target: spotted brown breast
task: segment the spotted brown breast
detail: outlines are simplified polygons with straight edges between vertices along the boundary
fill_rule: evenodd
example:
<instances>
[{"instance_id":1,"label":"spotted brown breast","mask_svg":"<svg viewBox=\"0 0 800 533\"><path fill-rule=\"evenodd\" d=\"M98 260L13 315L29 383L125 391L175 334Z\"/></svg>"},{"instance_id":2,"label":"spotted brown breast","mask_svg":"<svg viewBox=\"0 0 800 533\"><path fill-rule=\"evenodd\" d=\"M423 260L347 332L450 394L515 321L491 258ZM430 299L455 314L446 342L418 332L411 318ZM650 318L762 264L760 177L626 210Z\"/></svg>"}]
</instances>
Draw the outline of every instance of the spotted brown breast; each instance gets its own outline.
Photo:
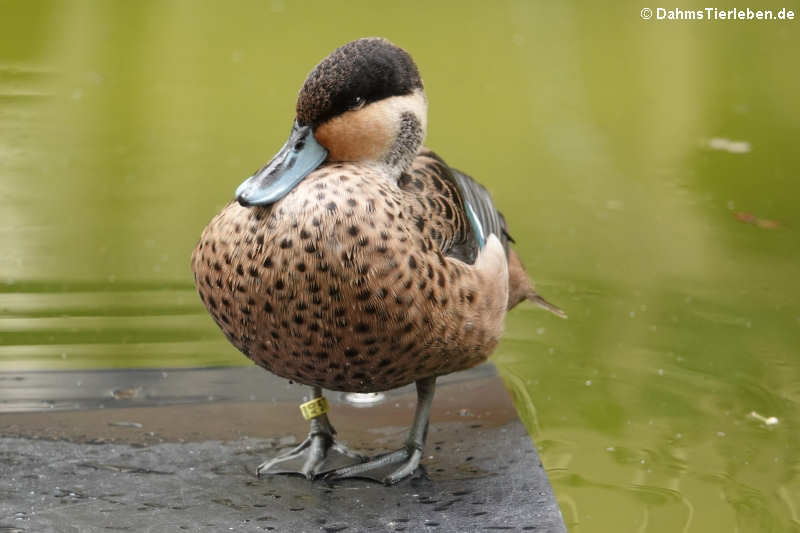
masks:
<instances>
[{"instance_id":1,"label":"spotted brown breast","mask_svg":"<svg viewBox=\"0 0 800 533\"><path fill-rule=\"evenodd\" d=\"M425 377L466 369L483 361L491 352L500 336L508 295L508 270L502 251L495 257L469 264L456 252L460 243L468 242L469 223L453 181L442 178L443 164L431 153L422 153L398 181L388 180L375 168L343 163L323 166L308 176L280 202L268 207L245 208L232 201L206 227L191 259L200 298L229 340L257 364L278 375L303 383L335 390L366 392L395 388Z\"/></svg>"}]
</instances>

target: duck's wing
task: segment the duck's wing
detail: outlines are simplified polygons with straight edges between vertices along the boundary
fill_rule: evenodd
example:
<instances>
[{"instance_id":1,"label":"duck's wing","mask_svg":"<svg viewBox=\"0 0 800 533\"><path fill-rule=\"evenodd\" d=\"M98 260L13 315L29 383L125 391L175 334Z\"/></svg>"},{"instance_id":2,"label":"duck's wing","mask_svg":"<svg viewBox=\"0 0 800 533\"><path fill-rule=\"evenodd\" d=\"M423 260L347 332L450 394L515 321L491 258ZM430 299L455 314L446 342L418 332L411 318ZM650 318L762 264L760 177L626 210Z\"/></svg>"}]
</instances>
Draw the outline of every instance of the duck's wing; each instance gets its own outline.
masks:
<instances>
[{"instance_id":1,"label":"duck's wing","mask_svg":"<svg viewBox=\"0 0 800 533\"><path fill-rule=\"evenodd\" d=\"M508 309L527 299L561 317L567 317L563 311L540 296L535 290L518 256L509 244L514 242L503 214L495 207L490 194L483 186L470 176L449 166L434 152L425 149L415 161L405 183L401 184L425 197L431 208L422 223L427 222L433 229L431 234L443 254L469 264L475 263L481 250L485 247L490 235L495 235L502 245L508 262L509 282Z\"/></svg>"},{"instance_id":2,"label":"duck's wing","mask_svg":"<svg viewBox=\"0 0 800 533\"><path fill-rule=\"evenodd\" d=\"M484 247L490 234L496 235L502 244L507 255L509 251L508 245L510 237L505 219L501 213L496 209L489 193L482 185L469 176L454 168L450 168L449 179L453 180L459 192L468 221L472 230L472 237L477 245L478 250Z\"/></svg>"},{"instance_id":3,"label":"duck's wing","mask_svg":"<svg viewBox=\"0 0 800 533\"><path fill-rule=\"evenodd\" d=\"M510 248L509 243L514 242L509 233L507 223L503 215L495 208L489 193L482 185L469 176L455 169L451 169L453 178L456 183L462 199L472 231L472 241L477 243L478 251L484 247L490 235L497 236L504 248L508 262L509 283L508 304L506 308L510 309L526 299L562 318L566 318L566 313L555 305L549 302L536 292L530 279L527 274L519 257L514 250Z\"/></svg>"},{"instance_id":4,"label":"duck's wing","mask_svg":"<svg viewBox=\"0 0 800 533\"><path fill-rule=\"evenodd\" d=\"M468 264L474 264L480 251L485 245L489 236L493 234L497 236L507 255L510 238L504 217L495 207L488 191L478 182L466 174L448 166L438 155L431 151L425 150L419 154L408 173L402 176L399 183L401 187L416 194L424 213L417 215L419 225L424 227L444 255L456 258Z\"/></svg>"}]
</instances>

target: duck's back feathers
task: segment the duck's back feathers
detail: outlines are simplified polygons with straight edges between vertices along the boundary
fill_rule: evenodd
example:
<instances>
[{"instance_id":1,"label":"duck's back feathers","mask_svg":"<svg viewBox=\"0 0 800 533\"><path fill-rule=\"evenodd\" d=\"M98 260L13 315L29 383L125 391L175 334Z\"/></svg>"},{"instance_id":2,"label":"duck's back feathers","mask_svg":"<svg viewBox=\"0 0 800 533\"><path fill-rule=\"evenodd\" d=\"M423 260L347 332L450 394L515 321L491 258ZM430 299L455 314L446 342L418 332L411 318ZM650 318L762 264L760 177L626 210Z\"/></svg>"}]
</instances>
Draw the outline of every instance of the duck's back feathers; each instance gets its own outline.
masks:
<instances>
[{"instance_id":1,"label":"duck's back feathers","mask_svg":"<svg viewBox=\"0 0 800 533\"><path fill-rule=\"evenodd\" d=\"M455 169L451 169L451 175L459 190L473 234L473 238L478 248L482 248L491 234L496 235L503 245L504 250L508 253L508 232L504 217L495 207L488 191L479 183L469 176Z\"/></svg>"},{"instance_id":2,"label":"duck's back feathers","mask_svg":"<svg viewBox=\"0 0 800 533\"><path fill-rule=\"evenodd\" d=\"M488 191L473 178L449 166L434 152L424 149L417 157L409 170L399 180L400 187L418 196L422 213L417 216L423 219L420 224L430 223L429 234L445 256L453 257L472 265L491 234L496 235L507 255L510 238L504 217L495 207Z\"/></svg>"},{"instance_id":3,"label":"duck's back feathers","mask_svg":"<svg viewBox=\"0 0 800 533\"><path fill-rule=\"evenodd\" d=\"M489 192L473 178L449 166L434 152L424 149L417 157L408 173L404 174L399 181L400 187L417 195L420 211L414 214L419 228L423 228L445 256L454 258L469 264L474 264L491 235L495 235L504 250L508 264L508 310L526 299L563 318L567 315L560 309L543 298L536 292L517 254L509 245L513 242L504 216L495 207Z\"/></svg>"}]
</instances>

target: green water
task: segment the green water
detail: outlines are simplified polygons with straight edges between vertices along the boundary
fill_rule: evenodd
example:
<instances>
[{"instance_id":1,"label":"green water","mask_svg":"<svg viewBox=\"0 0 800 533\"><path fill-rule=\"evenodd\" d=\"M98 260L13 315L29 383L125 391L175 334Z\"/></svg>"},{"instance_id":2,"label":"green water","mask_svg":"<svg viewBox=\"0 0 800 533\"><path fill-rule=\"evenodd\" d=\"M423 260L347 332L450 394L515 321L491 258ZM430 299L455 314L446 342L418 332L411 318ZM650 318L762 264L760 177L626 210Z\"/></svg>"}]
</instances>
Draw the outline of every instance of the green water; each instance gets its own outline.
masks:
<instances>
[{"instance_id":1,"label":"green water","mask_svg":"<svg viewBox=\"0 0 800 533\"><path fill-rule=\"evenodd\" d=\"M283 142L291 124L295 94L308 70L334 47L358 36L383 35L409 49L421 68L430 101L429 146L488 185L509 220L520 253L543 293L570 313L567 322L525 305L508 316L505 338L494 357L541 452L568 525L573 532L707 532L800 531L800 236L800 71L800 22L671 22L640 19L641 2L609 6L579 2L429 3L321 2L41 2L0 0L0 370L243 364L248 362L227 344L193 293L188 257L204 225L229 200L236 185L269 158ZM789 2L752 8L800 8ZM750 413L779 419L770 426Z\"/></svg>"}]
</instances>

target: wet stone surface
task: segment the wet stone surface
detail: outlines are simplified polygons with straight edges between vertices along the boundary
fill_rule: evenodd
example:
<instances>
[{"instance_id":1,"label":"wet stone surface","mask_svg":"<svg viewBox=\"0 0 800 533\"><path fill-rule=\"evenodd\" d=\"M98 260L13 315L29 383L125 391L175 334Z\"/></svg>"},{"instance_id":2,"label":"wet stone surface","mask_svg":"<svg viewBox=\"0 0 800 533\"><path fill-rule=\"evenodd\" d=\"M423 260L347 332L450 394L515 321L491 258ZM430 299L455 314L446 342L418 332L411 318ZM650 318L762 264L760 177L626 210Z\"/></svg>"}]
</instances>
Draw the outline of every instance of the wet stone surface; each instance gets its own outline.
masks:
<instances>
[{"instance_id":1,"label":"wet stone surface","mask_svg":"<svg viewBox=\"0 0 800 533\"><path fill-rule=\"evenodd\" d=\"M272 476L258 480L253 471L260 462L296 444L306 430L292 403L261 402L217 404L211 412L206 404L46 413L0 415L0 532L177 531L290 531L294 532L383 531L565 531L561 516L535 449L521 422L498 405L485 412L479 407L499 395L498 377L484 377L441 386L436 398L424 461L425 471L391 488L367 480L349 480L331 483L290 476ZM352 447L371 454L397 447L402 441L414 399L402 390L377 407L366 409L334 404L332 412L342 438ZM246 412L242 419L275 420L274 428L248 428L250 435L225 441L208 439L207 431L186 439L162 429L158 424L189 418L193 414L222 432L221 439L236 434L236 413ZM81 435L43 432L55 418L71 415L80 428L81 416L94 418L103 438L87 434L89 424L81 428ZM137 424L110 427L106 421L132 417ZM137 438L155 428L161 436L157 441ZM455 412L452 407L459 403L465 406Z\"/></svg>"}]
</instances>

